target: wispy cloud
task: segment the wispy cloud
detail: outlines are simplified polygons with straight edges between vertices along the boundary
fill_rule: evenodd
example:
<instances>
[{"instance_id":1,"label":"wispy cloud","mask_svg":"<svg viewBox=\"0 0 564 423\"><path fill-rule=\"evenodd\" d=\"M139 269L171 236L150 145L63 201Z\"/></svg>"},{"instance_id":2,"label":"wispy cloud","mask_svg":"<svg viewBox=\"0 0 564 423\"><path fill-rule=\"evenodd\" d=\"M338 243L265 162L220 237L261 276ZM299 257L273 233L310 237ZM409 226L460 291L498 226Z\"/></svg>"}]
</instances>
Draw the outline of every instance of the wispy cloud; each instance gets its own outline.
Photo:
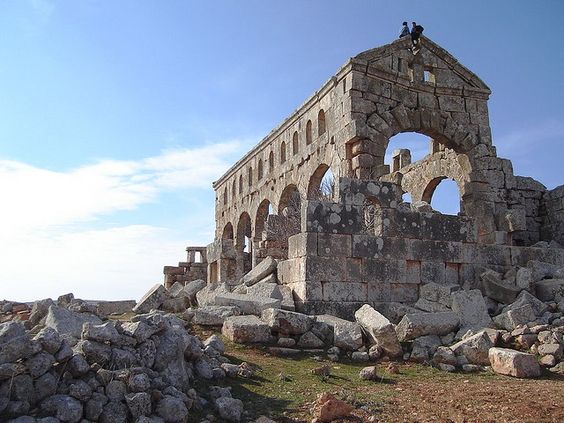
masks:
<instances>
[{"instance_id":1,"label":"wispy cloud","mask_svg":"<svg viewBox=\"0 0 564 423\"><path fill-rule=\"evenodd\" d=\"M555 140L564 141L564 122L550 119L539 123L538 125L519 128L495 138L494 142L497 146L517 154L521 152L528 152L539 147L539 143L544 143Z\"/></svg>"},{"instance_id":2,"label":"wispy cloud","mask_svg":"<svg viewBox=\"0 0 564 423\"><path fill-rule=\"evenodd\" d=\"M214 212L210 212L210 227L182 230L153 223L154 216L132 219L121 219L127 222L108 228L108 222L114 212L142 209L144 205L159 202L162 193L196 197L203 189L211 190L211 183L226 170L246 143L237 140L197 148L168 150L158 155L135 161L102 160L65 171L53 171L16 161L0 160L0 240L0 296L18 300L30 300L71 291L84 298L138 298L152 284L162 282L162 266L182 260L184 246L188 244L200 244L212 241L195 234L211 232ZM202 205L202 210L211 210L212 205ZM204 222L199 216L194 216L193 221ZM162 204L168 208L174 205ZM99 224L104 221L103 229Z\"/></svg>"}]
</instances>

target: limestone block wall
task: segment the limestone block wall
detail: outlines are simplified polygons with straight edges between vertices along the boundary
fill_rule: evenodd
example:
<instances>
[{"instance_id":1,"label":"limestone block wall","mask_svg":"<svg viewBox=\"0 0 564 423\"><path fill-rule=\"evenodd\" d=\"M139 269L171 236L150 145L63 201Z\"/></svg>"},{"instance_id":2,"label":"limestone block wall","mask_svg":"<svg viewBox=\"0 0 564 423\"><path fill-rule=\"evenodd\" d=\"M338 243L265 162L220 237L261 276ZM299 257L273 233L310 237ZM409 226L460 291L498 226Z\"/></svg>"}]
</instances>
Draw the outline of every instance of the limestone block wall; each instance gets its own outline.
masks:
<instances>
[{"instance_id":1,"label":"limestone block wall","mask_svg":"<svg viewBox=\"0 0 564 423\"><path fill-rule=\"evenodd\" d=\"M542 240L549 241L556 240L559 244L564 246L564 184L552 190L546 191L542 197L541 216L542 221L541 236Z\"/></svg>"}]
</instances>

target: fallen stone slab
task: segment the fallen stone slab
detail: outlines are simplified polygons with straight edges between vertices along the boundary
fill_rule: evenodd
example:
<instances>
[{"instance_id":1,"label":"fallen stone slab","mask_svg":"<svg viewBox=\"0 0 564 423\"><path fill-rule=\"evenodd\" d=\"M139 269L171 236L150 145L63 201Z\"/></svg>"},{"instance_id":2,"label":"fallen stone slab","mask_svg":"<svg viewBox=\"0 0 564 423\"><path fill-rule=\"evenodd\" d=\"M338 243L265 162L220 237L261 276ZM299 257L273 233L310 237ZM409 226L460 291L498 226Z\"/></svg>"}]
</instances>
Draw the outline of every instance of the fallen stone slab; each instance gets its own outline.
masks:
<instances>
[{"instance_id":1,"label":"fallen stone slab","mask_svg":"<svg viewBox=\"0 0 564 423\"><path fill-rule=\"evenodd\" d=\"M211 283L206 285L196 293L196 302L199 307L202 307L212 305L218 305L215 300L217 295L231 292L230 291L226 283Z\"/></svg>"},{"instance_id":2,"label":"fallen stone slab","mask_svg":"<svg viewBox=\"0 0 564 423\"><path fill-rule=\"evenodd\" d=\"M116 301L99 301L96 306L97 314L103 316L113 315L118 315L126 313L131 312L136 305L136 300L118 300Z\"/></svg>"},{"instance_id":3,"label":"fallen stone slab","mask_svg":"<svg viewBox=\"0 0 564 423\"><path fill-rule=\"evenodd\" d=\"M522 289L518 287L510 285L507 283L503 283L498 273L492 270L488 270L480 275L481 282L481 288L484 295L498 302L505 304L509 304L515 301L516 298Z\"/></svg>"},{"instance_id":4,"label":"fallen stone slab","mask_svg":"<svg viewBox=\"0 0 564 423\"><path fill-rule=\"evenodd\" d=\"M432 282L422 285L420 288L420 298L430 301L440 303L450 308L452 300L451 295L452 293L461 289L460 285L452 284L447 284L443 285Z\"/></svg>"},{"instance_id":5,"label":"fallen stone slab","mask_svg":"<svg viewBox=\"0 0 564 423\"><path fill-rule=\"evenodd\" d=\"M394 326L386 317L367 304L365 304L355 312L355 319L361 326L373 344L377 344L391 357L396 357L402 355L403 351L395 331Z\"/></svg>"},{"instance_id":6,"label":"fallen stone slab","mask_svg":"<svg viewBox=\"0 0 564 423\"><path fill-rule=\"evenodd\" d=\"M256 316L252 315L246 315L244 316L233 316L226 319L222 328L222 334L235 343L247 344L248 343L267 343L271 342L273 338L270 332L270 326Z\"/></svg>"},{"instance_id":7,"label":"fallen stone slab","mask_svg":"<svg viewBox=\"0 0 564 423\"><path fill-rule=\"evenodd\" d=\"M410 356L410 360L417 362L425 362L432 358L436 351L438 347L442 345L440 337L436 335L427 335L415 339L412 344L412 350Z\"/></svg>"},{"instance_id":8,"label":"fallen stone slab","mask_svg":"<svg viewBox=\"0 0 564 423\"><path fill-rule=\"evenodd\" d=\"M303 349L317 349L322 348L325 346L324 342L311 332L309 331L301 335L299 340L297 343L297 347Z\"/></svg>"},{"instance_id":9,"label":"fallen stone slab","mask_svg":"<svg viewBox=\"0 0 564 423\"><path fill-rule=\"evenodd\" d=\"M396 327L396 333L400 342L408 341L426 335L445 335L455 330L459 324L459 320L457 316L454 312L439 312L437 313L427 313L409 314L405 315Z\"/></svg>"},{"instance_id":10,"label":"fallen stone slab","mask_svg":"<svg viewBox=\"0 0 564 423\"><path fill-rule=\"evenodd\" d=\"M184 288L184 284L180 282L176 281L168 290L168 295L172 298L176 298L180 295Z\"/></svg>"},{"instance_id":11,"label":"fallen stone slab","mask_svg":"<svg viewBox=\"0 0 564 423\"><path fill-rule=\"evenodd\" d=\"M286 357L299 355L303 352L299 349L284 347L269 347L268 350L269 353L276 356Z\"/></svg>"},{"instance_id":12,"label":"fallen stone slab","mask_svg":"<svg viewBox=\"0 0 564 423\"><path fill-rule=\"evenodd\" d=\"M461 328L481 328L493 326L493 323L489 315L485 301L480 290L470 290L468 291L457 291L452 293L452 311L458 316Z\"/></svg>"},{"instance_id":13,"label":"fallen stone slab","mask_svg":"<svg viewBox=\"0 0 564 423\"><path fill-rule=\"evenodd\" d=\"M331 315L320 315L316 317L317 322L325 323L326 324L333 329L334 345L345 350L353 351L357 350L363 346L362 328L357 322L348 321Z\"/></svg>"},{"instance_id":14,"label":"fallen stone slab","mask_svg":"<svg viewBox=\"0 0 564 423\"><path fill-rule=\"evenodd\" d=\"M548 306L530 293L526 291L522 291L514 302L503 309L503 312L520 308L527 305L531 306L536 316L541 316L548 310Z\"/></svg>"},{"instance_id":15,"label":"fallen stone slab","mask_svg":"<svg viewBox=\"0 0 564 423\"><path fill-rule=\"evenodd\" d=\"M196 307L197 303L196 296L199 291L203 289L206 285L205 281L201 279L197 279L186 284L183 289L184 294L188 297L191 305Z\"/></svg>"},{"instance_id":16,"label":"fallen stone slab","mask_svg":"<svg viewBox=\"0 0 564 423\"><path fill-rule=\"evenodd\" d=\"M241 313L239 308L235 306L207 306L189 310L192 315L191 322L198 325L207 326L221 326L227 318L240 315Z\"/></svg>"},{"instance_id":17,"label":"fallen stone slab","mask_svg":"<svg viewBox=\"0 0 564 423\"><path fill-rule=\"evenodd\" d=\"M534 355L525 353L510 349L494 347L490 349L488 354L491 367L497 373L510 376L522 378L532 378L540 376L541 372L541 368Z\"/></svg>"},{"instance_id":18,"label":"fallen stone slab","mask_svg":"<svg viewBox=\"0 0 564 423\"><path fill-rule=\"evenodd\" d=\"M490 349L494 346L494 344L491 339L485 331L482 331L476 334L458 342L450 347L456 356L464 356L470 364L487 365L490 363L488 354Z\"/></svg>"},{"instance_id":19,"label":"fallen stone slab","mask_svg":"<svg viewBox=\"0 0 564 423\"><path fill-rule=\"evenodd\" d=\"M500 327L510 331L521 325L525 325L530 322L533 322L536 318L535 312L530 304L526 304L526 305L506 311L493 318L493 321Z\"/></svg>"},{"instance_id":20,"label":"fallen stone slab","mask_svg":"<svg viewBox=\"0 0 564 423\"><path fill-rule=\"evenodd\" d=\"M260 316L263 310L270 308L280 308L281 300L272 298L268 298L258 297L247 294L221 293L215 296L215 305L232 306L236 306L240 309L242 314L251 314Z\"/></svg>"},{"instance_id":21,"label":"fallen stone slab","mask_svg":"<svg viewBox=\"0 0 564 423\"><path fill-rule=\"evenodd\" d=\"M294 311L295 307L292 290L290 287L271 282L271 278L275 280L274 274L270 276L254 285L246 288L246 294L257 297L272 298L281 300L281 308L287 310Z\"/></svg>"},{"instance_id":22,"label":"fallen stone slab","mask_svg":"<svg viewBox=\"0 0 564 423\"><path fill-rule=\"evenodd\" d=\"M311 316L295 312L273 308L269 308L262 311L261 318L264 322L266 322L272 331L285 335L300 335L309 331L312 327L314 321Z\"/></svg>"},{"instance_id":23,"label":"fallen stone slab","mask_svg":"<svg viewBox=\"0 0 564 423\"><path fill-rule=\"evenodd\" d=\"M83 324L88 323L98 325L102 323L101 319L94 315L86 313L75 313L67 309L55 306L50 306L45 321L45 326L50 327L56 330L62 338L72 338L79 339L81 336Z\"/></svg>"},{"instance_id":24,"label":"fallen stone slab","mask_svg":"<svg viewBox=\"0 0 564 423\"><path fill-rule=\"evenodd\" d=\"M162 304L168 297L167 291L162 284L156 284L141 298L137 304L133 309L133 312L140 314L147 313L154 309L158 309Z\"/></svg>"},{"instance_id":25,"label":"fallen stone slab","mask_svg":"<svg viewBox=\"0 0 564 423\"><path fill-rule=\"evenodd\" d=\"M13 321L0 324L0 364L14 362L19 359L29 357L34 353L32 343L26 333L24 325L20 322Z\"/></svg>"},{"instance_id":26,"label":"fallen stone slab","mask_svg":"<svg viewBox=\"0 0 564 423\"><path fill-rule=\"evenodd\" d=\"M564 300L564 279L545 279L535 283L535 291L536 295L540 300L545 301L554 301L559 302Z\"/></svg>"},{"instance_id":27,"label":"fallen stone slab","mask_svg":"<svg viewBox=\"0 0 564 423\"><path fill-rule=\"evenodd\" d=\"M355 408L341 400L340 400L329 394L326 393L319 396L314 405L314 411L313 413L316 420L321 423L326 422L330 422L339 418L348 416Z\"/></svg>"},{"instance_id":28,"label":"fallen stone slab","mask_svg":"<svg viewBox=\"0 0 564 423\"><path fill-rule=\"evenodd\" d=\"M240 283L250 287L266 277L275 272L277 267L277 261L270 256L268 256L245 275L241 278Z\"/></svg>"}]
</instances>

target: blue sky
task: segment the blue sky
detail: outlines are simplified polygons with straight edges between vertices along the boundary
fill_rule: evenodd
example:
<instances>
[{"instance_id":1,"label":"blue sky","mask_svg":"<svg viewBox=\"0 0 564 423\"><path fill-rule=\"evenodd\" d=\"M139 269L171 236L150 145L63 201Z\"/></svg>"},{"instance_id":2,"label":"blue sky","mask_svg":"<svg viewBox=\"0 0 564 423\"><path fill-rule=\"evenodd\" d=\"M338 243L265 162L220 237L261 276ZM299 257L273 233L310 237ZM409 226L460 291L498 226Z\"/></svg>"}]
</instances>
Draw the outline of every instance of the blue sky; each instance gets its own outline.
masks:
<instances>
[{"instance_id":1,"label":"blue sky","mask_svg":"<svg viewBox=\"0 0 564 423\"><path fill-rule=\"evenodd\" d=\"M213 193L210 183L298 106L352 55L394 40L402 21L418 20L425 28L425 34L450 52L485 81L493 91L489 104L491 125L498 155L512 159L516 174L533 176L551 189L563 182L562 159L564 155L564 50L561 45L564 4L561 0L521 1L474 1L470 2L438 1L218 1L0 0L0 228L0 297L27 300L73 291L83 298L137 298L153 283L162 282L162 266L182 260L186 244L205 245L213 239ZM417 150L421 140L406 140L406 145Z\"/></svg>"}]
</instances>

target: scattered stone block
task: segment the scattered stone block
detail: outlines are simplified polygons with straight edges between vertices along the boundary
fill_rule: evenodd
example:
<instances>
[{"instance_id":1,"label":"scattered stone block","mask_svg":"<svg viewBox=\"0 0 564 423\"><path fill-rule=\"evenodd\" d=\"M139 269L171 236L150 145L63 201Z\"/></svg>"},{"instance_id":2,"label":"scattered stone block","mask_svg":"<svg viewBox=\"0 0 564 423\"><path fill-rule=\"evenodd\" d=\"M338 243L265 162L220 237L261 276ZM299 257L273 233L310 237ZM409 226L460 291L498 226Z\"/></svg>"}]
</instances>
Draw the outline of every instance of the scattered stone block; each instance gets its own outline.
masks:
<instances>
[{"instance_id":1,"label":"scattered stone block","mask_svg":"<svg viewBox=\"0 0 564 423\"><path fill-rule=\"evenodd\" d=\"M257 265L249 272L241 278L240 282L248 287L253 285L257 283L263 279L276 271L277 265L277 261L273 258L269 256L263 260Z\"/></svg>"},{"instance_id":2,"label":"scattered stone block","mask_svg":"<svg viewBox=\"0 0 564 423\"><path fill-rule=\"evenodd\" d=\"M515 301L516 298L522 289L518 287L509 285L501 280L500 276L496 271L488 270L480 275L482 291L486 296L498 302L505 304L509 304Z\"/></svg>"},{"instance_id":3,"label":"scattered stone block","mask_svg":"<svg viewBox=\"0 0 564 423\"><path fill-rule=\"evenodd\" d=\"M307 315L295 312L273 308L268 308L263 311L261 315L262 320L268 324L272 331L287 335L299 335L311 330L313 323L313 319Z\"/></svg>"},{"instance_id":4,"label":"scattered stone block","mask_svg":"<svg viewBox=\"0 0 564 423\"><path fill-rule=\"evenodd\" d=\"M526 291L522 291L514 302L503 309L503 312L508 312L506 311L517 309L526 305L530 305L532 307L533 311L536 316L540 316L544 314L548 310L548 306L530 293Z\"/></svg>"},{"instance_id":5,"label":"scattered stone block","mask_svg":"<svg viewBox=\"0 0 564 423\"><path fill-rule=\"evenodd\" d=\"M541 368L534 355L521 352L510 349L494 347L490 349L488 354L490 363L492 368L496 373L521 378L532 378L540 376L541 372Z\"/></svg>"},{"instance_id":6,"label":"scattered stone block","mask_svg":"<svg viewBox=\"0 0 564 423\"><path fill-rule=\"evenodd\" d=\"M549 301L554 301L559 302L564 300L564 279L545 279L539 281L535 283L535 292L537 297L541 300L546 302Z\"/></svg>"},{"instance_id":7,"label":"scattered stone block","mask_svg":"<svg viewBox=\"0 0 564 423\"><path fill-rule=\"evenodd\" d=\"M168 296L167 292L163 285L159 284L156 284L141 298L137 304L133 309L133 312L140 314L147 313L154 309L158 309L162 304Z\"/></svg>"},{"instance_id":8,"label":"scattered stone block","mask_svg":"<svg viewBox=\"0 0 564 423\"><path fill-rule=\"evenodd\" d=\"M248 294L220 293L215 296L215 305L232 306L237 306L240 310L242 314L251 314L260 316L263 310L270 308L279 308L281 304L281 300L272 298L267 298L252 296Z\"/></svg>"},{"instance_id":9,"label":"scattered stone block","mask_svg":"<svg viewBox=\"0 0 564 423\"><path fill-rule=\"evenodd\" d=\"M237 316L241 314L240 309L235 306L207 306L191 310L192 318L192 323L204 326L222 326L226 319L232 316Z\"/></svg>"},{"instance_id":10,"label":"scattered stone block","mask_svg":"<svg viewBox=\"0 0 564 423\"><path fill-rule=\"evenodd\" d=\"M451 294L456 291L460 290L460 286L453 284L439 284L433 282L420 286L420 298L433 302L437 302L451 308L452 303L452 299Z\"/></svg>"},{"instance_id":11,"label":"scattered stone block","mask_svg":"<svg viewBox=\"0 0 564 423\"><path fill-rule=\"evenodd\" d=\"M412 344L412 349L410 357L410 360L417 362L425 362L429 360L436 352L437 348L441 346L441 339L436 335L427 335L415 339Z\"/></svg>"},{"instance_id":12,"label":"scattered stone block","mask_svg":"<svg viewBox=\"0 0 564 423\"><path fill-rule=\"evenodd\" d=\"M373 344L377 344L391 357L396 357L401 356L403 352L394 328L394 325L384 316L369 305L365 304L360 309L355 312L355 319L361 326Z\"/></svg>"},{"instance_id":13,"label":"scattered stone block","mask_svg":"<svg viewBox=\"0 0 564 423\"><path fill-rule=\"evenodd\" d=\"M451 311L451 309L443 304L434 301L430 301L424 298L419 298L417 302L414 305L414 307L425 312L442 312Z\"/></svg>"},{"instance_id":14,"label":"scattered stone block","mask_svg":"<svg viewBox=\"0 0 564 423\"><path fill-rule=\"evenodd\" d=\"M494 345L490 338L484 330L476 334L458 342L450 347L456 356L464 356L470 364L489 365L489 359L488 352Z\"/></svg>"},{"instance_id":15,"label":"scattered stone block","mask_svg":"<svg viewBox=\"0 0 564 423\"><path fill-rule=\"evenodd\" d=\"M268 324L267 324L257 317L253 315L248 315L244 316L233 316L226 319L222 328L222 334L235 343L247 344L245 343L268 343L272 341L272 338Z\"/></svg>"},{"instance_id":16,"label":"scattered stone block","mask_svg":"<svg viewBox=\"0 0 564 423\"><path fill-rule=\"evenodd\" d=\"M308 349L316 349L324 347L325 343L312 333L313 332L308 331L301 335L299 340L297 343L297 348Z\"/></svg>"},{"instance_id":17,"label":"scattered stone block","mask_svg":"<svg viewBox=\"0 0 564 423\"><path fill-rule=\"evenodd\" d=\"M334 345L345 350L353 351L357 350L363 346L363 340L361 326L356 322L352 322L329 315L321 315L316 316L317 322L322 322L327 324L333 328L334 336Z\"/></svg>"},{"instance_id":18,"label":"scattered stone block","mask_svg":"<svg viewBox=\"0 0 564 423\"><path fill-rule=\"evenodd\" d=\"M374 381L378 379L378 376L376 366L368 366L370 367L365 367L360 371L359 376L362 380L369 380Z\"/></svg>"},{"instance_id":19,"label":"scattered stone block","mask_svg":"<svg viewBox=\"0 0 564 423\"><path fill-rule=\"evenodd\" d=\"M400 342L407 341L426 335L445 335L455 330L459 324L459 320L456 314L452 312L440 312L438 313L428 313L408 314L404 316L396 328L396 333Z\"/></svg>"},{"instance_id":20,"label":"scattered stone block","mask_svg":"<svg viewBox=\"0 0 564 423\"><path fill-rule=\"evenodd\" d=\"M530 322L534 321L536 317L534 310L530 304L526 304L526 305L506 311L493 318L494 322L500 327L510 331L521 325L525 325Z\"/></svg>"},{"instance_id":21,"label":"scattered stone block","mask_svg":"<svg viewBox=\"0 0 564 423\"><path fill-rule=\"evenodd\" d=\"M456 291L452 293L452 311L455 312L459 319L461 328L482 328L492 326L492 321L489 315L485 301L480 290L471 290L469 291Z\"/></svg>"},{"instance_id":22,"label":"scattered stone block","mask_svg":"<svg viewBox=\"0 0 564 423\"><path fill-rule=\"evenodd\" d=\"M45 322L45 326L55 329L61 337L65 338L69 337L79 339L82 332L82 327L84 323L91 323L97 325L103 322L96 316L86 313L76 313L60 307L54 306L50 306Z\"/></svg>"}]
</instances>

